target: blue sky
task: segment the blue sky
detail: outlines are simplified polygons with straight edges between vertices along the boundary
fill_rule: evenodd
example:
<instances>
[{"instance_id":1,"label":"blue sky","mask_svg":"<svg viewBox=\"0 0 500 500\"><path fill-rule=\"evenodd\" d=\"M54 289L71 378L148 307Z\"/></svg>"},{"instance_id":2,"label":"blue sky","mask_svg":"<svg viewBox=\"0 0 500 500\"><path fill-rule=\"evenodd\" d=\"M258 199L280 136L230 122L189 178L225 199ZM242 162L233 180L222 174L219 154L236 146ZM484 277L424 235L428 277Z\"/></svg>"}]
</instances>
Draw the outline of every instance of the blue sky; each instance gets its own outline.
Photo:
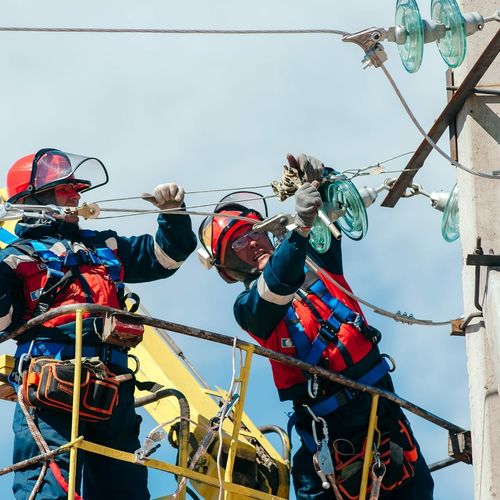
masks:
<instances>
[{"instance_id":1,"label":"blue sky","mask_svg":"<svg viewBox=\"0 0 500 500\"><path fill-rule=\"evenodd\" d=\"M161 182L176 181L189 191L267 184L278 177L287 153L305 152L340 170L361 168L416 148L421 140L380 70L361 68L362 49L328 35L250 36L56 34L0 33L0 117L2 128L1 166L4 172L17 158L43 147L54 147L73 153L100 157L110 171L111 184L86 196L85 201L121 196L135 196ZM395 209L381 208L378 202L368 210L370 232L361 242L344 241L345 275L357 294L385 309L405 311L427 319L450 319L462 314L460 243L446 244L440 236L440 214L431 208L427 199L421 196L402 200ZM119 1L72 3L60 1L4 0L0 6L3 26L191 28L326 28L354 31L373 26L390 26L394 21L394 2L354 0L347 2L281 0L227 1ZM402 325L365 310L369 320L383 332L382 350L394 356L399 366L394 376L397 393L465 428L469 427L466 360L464 338L449 337L449 327L431 328ZM144 303L154 316L247 339L232 319L232 304L240 285L228 286L213 272L204 271L193 254L178 273L167 281L137 286ZM422 68L414 76L404 72L395 45L385 44L389 58L387 65L424 127L429 128L446 102L445 67L435 46L426 46ZM278 402L267 361L255 362L246 410L257 424L277 423L285 428L288 406ZM230 383L231 350L175 335L175 339L209 382L225 387ZM472 467L460 464L435 474L436 499L467 499L472 497ZM428 191L450 190L455 182L455 170L433 152L416 180ZM429 463L446 457L447 434L418 418L410 419ZM111 227L125 235L155 230L154 217L146 216L83 224L95 228ZM3 466L9 464L11 404L0 405L5 430L1 436ZM151 484L153 497L170 492L163 475L153 474ZM217 201L222 193L186 196L187 205ZM355 180L356 186L379 186L389 174ZM293 205L272 201L270 212L291 211ZM10 494L10 477L0 479L2 498ZM387 164L386 169L404 168L405 158ZM421 2L422 15L428 18L428 5ZM146 433L154 424L148 419L142 428ZM143 207L140 201L124 205ZM446 136L439 144L448 149ZM194 217L195 228L202 220Z\"/></svg>"}]
</instances>

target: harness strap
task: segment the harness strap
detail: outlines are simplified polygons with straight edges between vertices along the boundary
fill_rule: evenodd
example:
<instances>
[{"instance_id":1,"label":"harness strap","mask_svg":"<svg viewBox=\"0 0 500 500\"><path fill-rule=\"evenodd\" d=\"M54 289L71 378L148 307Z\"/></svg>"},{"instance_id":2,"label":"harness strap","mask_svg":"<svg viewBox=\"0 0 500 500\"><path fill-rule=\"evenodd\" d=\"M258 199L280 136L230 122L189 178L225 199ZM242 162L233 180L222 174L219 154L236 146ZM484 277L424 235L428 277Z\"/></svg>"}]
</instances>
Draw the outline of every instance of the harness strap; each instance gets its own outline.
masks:
<instances>
[{"instance_id":1,"label":"harness strap","mask_svg":"<svg viewBox=\"0 0 500 500\"><path fill-rule=\"evenodd\" d=\"M69 244L64 240L57 240L66 248L66 254L61 256L56 254L46 242L35 240L22 240L16 239L10 245L34 259L43 261L47 268L47 280L44 287L38 294L38 302L33 312L33 317L37 316L48 311L54 301L55 296L67 285L71 277L77 279L86 297L86 302L93 303L92 291L89 285L80 272L78 266L84 264L105 266L116 287L119 298L123 295L124 286L120 279L122 266L118 258L109 247L98 247L88 252L81 250L74 252ZM96 232L83 230L82 235L86 237L95 237ZM69 267L69 271L63 272L63 267ZM33 300L37 299L34 295Z\"/></svg>"},{"instance_id":2,"label":"harness strap","mask_svg":"<svg viewBox=\"0 0 500 500\"><path fill-rule=\"evenodd\" d=\"M92 295L92 291L88 283L83 276L79 270L78 267L74 266L70 268L70 271L74 278L78 280L85 295L87 303L94 303L94 301Z\"/></svg>"},{"instance_id":3,"label":"harness strap","mask_svg":"<svg viewBox=\"0 0 500 500\"><path fill-rule=\"evenodd\" d=\"M60 273L56 273L49 269L47 281L44 287L39 295L38 302L33 312L33 317L35 317L46 312L47 312L54 300L55 295L61 291L69 282L69 278L72 276L72 272L68 271L64 274Z\"/></svg>"},{"instance_id":4,"label":"harness strap","mask_svg":"<svg viewBox=\"0 0 500 500\"><path fill-rule=\"evenodd\" d=\"M347 367L353 366L353 361L347 349L337 336L341 323L332 315L326 320L323 319L315 307L302 290L298 290L298 295L311 311L319 323L320 327L318 334L315 339L311 342L307 336L303 327L296 315L293 307L290 307L285 318L289 333L297 349L298 358L304 361L313 364L317 364L328 344L333 342L341 354Z\"/></svg>"},{"instance_id":5,"label":"harness strap","mask_svg":"<svg viewBox=\"0 0 500 500\"><path fill-rule=\"evenodd\" d=\"M311 342L297 318L293 307L290 308L285 319L290 335L296 347L299 359L312 364L317 364L329 343L334 343L344 360L346 367L351 367L354 363L351 355L346 347L337 336L338 331L343 323L352 324L366 335L369 329L360 314L352 310L336 298L332 296L325 285L313 272L306 268L304 284L297 292L298 297L308 308L319 323L320 327L318 334L315 339ZM308 298L307 294L313 294L322 300L331 313L327 319L323 319L313 302Z\"/></svg>"},{"instance_id":6,"label":"harness strap","mask_svg":"<svg viewBox=\"0 0 500 500\"><path fill-rule=\"evenodd\" d=\"M348 388L344 388L334 394L319 402L309 406L310 410L318 417L324 417L332 413L352 399L352 393ZM362 376L356 380L363 384L372 386L382 379L389 371L390 367L385 358L382 358L379 363ZM317 445L309 432L303 429L296 428L297 432L308 449L313 453L317 451ZM291 437L291 431L296 424L298 419L296 411L290 415L287 428L289 436Z\"/></svg>"},{"instance_id":7,"label":"harness strap","mask_svg":"<svg viewBox=\"0 0 500 500\"><path fill-rule=\"evenodd\" d=\"M332 316L340 323L348 323L356 325L362 321L361 315L357 312L353 311L339 300L333 297L330 293L327 288L321 280L317 279L309 288L308 290L323 300L323 302L327 304L329 308L332 312Z\"/></svg>"},{"instance_id":8,"label":"harness strap","mask_svg":"<svg viewBox=\"0 0 500 500\"><path fill-rule=\"evenodd\" d=\"M6 245L10 245L19 239L15 234L13 234L3 227L0 227L0 242L6 244Z\"/></svg>"},{"instance_id":9,"label":"harness strap","mask_svg":"<svg viewBox=\"0 0 500 500\"><path fill-rule=\"evenodd\" d=\"M75 353L73 344L69 344L38 340L40 341L28 342L18 344L15 354L16 359L29 352L31 356L49 356L60 360L73 358ZM111 364L126 368L128 365L128 356L126 352L117 347L104 344L100 346L82 346L82 357L98 357L106 364Z\"/></svg>"}]
</instances>

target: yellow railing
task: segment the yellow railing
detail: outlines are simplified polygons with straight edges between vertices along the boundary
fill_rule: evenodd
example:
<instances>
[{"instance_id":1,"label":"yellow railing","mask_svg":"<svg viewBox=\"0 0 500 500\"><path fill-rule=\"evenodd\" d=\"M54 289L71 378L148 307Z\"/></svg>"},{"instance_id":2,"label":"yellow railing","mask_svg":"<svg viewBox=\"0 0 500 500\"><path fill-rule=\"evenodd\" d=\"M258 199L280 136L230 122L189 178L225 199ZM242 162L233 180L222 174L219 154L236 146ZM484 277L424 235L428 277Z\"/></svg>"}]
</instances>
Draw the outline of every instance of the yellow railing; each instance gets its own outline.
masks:
<instances>
[{"instance_id":1,"label":"yellow railing","mask_svg":"<svg viewBox=\"0 0 500 500\"><path fill-rule=\"evenodd\" d=\"M75 362L74 385L72 408L72 419L70 457L68 487L68 500L74 500L75 496L77 464L77 453L78 449L120 460L150 467L172 473L178 476L179 480L183 477L204 483L210 486L223 489L225 499L230 499L234 493L239 498L245 497L266 500L283 498L233 483L232 478L246 394L249 380L252 357L254 350L252 344L242 347L246 354L240 375L235 381L240 383L240 391L239 398L233 408L233 428L223 481L220 485L218 479L190 470L185 463L175 466L166 462L150 459L146 459L138 463L134 454L110 448L78 438L80 403L80 394L82 359L82 329L84 308L76 309L75 320ZM182 500L185 496L185 486L181 487L176 498Z\"/></svg>"},{"instance_id":2,"label":"yellow railing","mask_svg":"<svg viewBox=\"0 0 500 500\"><path fill-rule=\"evenodd\" d=\"M225 493L225 498L230 498L233 494L240 498L278 499L283 498L237 484L232 483L233 470L240 433L240 426L243 413L243 408L250 372L250 368L253 355L259 355L300 369L328 380L358 391L371 393L373 397L368 434L369 438L366 448L364 483L372 460L371 454L376 418L376 411L379 397L384 398L447 430L452 434L465 432L462 428L386 390L364 384L327 370L253 344L215 333L145 316L133 316L135 319L139 317L146 325L228 345L245 351L246 355L238 381L241 385L240 396L233 409L233 428L223 482L217 479L190 469L151 459L143 460L143 465L172 473L212 487L222 488ZM58 307L27 322L22 326L0 337L0 342L12 338L45 321L62 314L76 313L76 341L75 353L77 369L75 371L75 390L73 402L73 424L71 434L72 442L70 460L70 490L68 498L74 499L74 492L76 468L76 450L80 449L137 464L135 455L77 439L78 429L79 397L78 391L81 371L82 327L82 312L89 312L95 314L119 314L126 317L132 314L92 303ZM360 490L366 492L366 487Z\"/></svg>"}]
</instances>

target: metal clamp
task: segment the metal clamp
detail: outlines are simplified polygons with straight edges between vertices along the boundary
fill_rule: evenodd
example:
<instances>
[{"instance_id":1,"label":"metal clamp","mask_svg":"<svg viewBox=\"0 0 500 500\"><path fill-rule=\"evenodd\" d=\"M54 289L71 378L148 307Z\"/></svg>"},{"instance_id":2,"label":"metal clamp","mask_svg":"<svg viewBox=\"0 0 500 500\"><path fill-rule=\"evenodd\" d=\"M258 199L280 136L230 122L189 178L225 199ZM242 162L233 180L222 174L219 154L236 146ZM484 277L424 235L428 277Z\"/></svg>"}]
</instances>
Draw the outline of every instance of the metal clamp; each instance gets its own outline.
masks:
<instances>
[{"instance_id":1,"label":"metal clamp","mask_svg":"<svg viewBox=\"0 0 500 500\"><path fill-rule=\"evenodd\" d=\"M379 42L387 38L388 32L382 28L370 28L348 35L342 36L342 41L355 43L365 51L365 56L362 61L365 68L372 65L375 67L380 67L387 59L387 55L383 46Z\"/></svg>"},{"instance_id":2,"label":"metal clamp","mask_svg":"<svg viewBox=\"0 0 500 500\"><path fill-rule=\"evenodd\" d=\"M456 432L449 432L448 445L448 455L458 460L468 464L472 464L472 450L471 431Z\"/></svg>"},{"instance_id":3,"label":"metal clamp","mask_svg":"<svg viewBox=\"0 0 500 500\"><path fill-rule=\"evenodd\" d=\"M428 195L428 194L424 192L420 184L412 183L407 187L405 192L400 196L404 198L409 198L419 194ZM386 178L383 186L386 190L390 191L393 187L398 179L399 178Z\"/></svg>"},{"instance_id":4,"label":"metal clamp","mask_svg":"<svg viewBox=\"0 0 500 500\"><path fill-rule=\"evenodd\" d=\"M270 232L276 236L280 236L287 232L287 227L290 223L292 219L292 216L287 214L277 214L277 215L265 219L265 220L255 223L252 227L253 231L264 232Z\"/></svg>"}]
</instances>

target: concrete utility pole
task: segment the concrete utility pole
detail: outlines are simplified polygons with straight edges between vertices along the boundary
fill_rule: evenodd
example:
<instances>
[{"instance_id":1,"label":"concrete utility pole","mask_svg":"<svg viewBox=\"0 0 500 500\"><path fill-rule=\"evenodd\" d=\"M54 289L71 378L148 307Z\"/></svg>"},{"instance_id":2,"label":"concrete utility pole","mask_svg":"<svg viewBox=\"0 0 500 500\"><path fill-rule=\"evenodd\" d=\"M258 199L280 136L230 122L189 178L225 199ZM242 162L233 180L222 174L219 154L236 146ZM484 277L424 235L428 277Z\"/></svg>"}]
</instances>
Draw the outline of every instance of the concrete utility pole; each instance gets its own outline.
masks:
<instances>
[{"instance_id":1,"label":"concrete utility pole","mask_svg":"<svg viewBox=\"0 0 500 500\"><path fill-rule=\"evenodd\" d=\"M500 497L500 398L499 394L500 372L500 269L481 267L478 302L483 306L483 318L475 318L466 329L466 343L468 359L469 388L475 492L474 498L484 500ZM475 267L465 265L466 255L474 253L477 237L481 237L481 244L486 255L491 251L500 255L500 180L483 179L458 170L457 179L459 196L460 230L464 261L463 276L463 288L465 317L478 310L475 306ZM457 152L459 162L478 171L489 173L500 170L500 96L475 94L470 97L457 118ZM463 65L454 72L454 84L458 86L500 26L498 22L489 22L482 31L467 38L467 54ZM477 11L486 17L492 15L499 7L498 0L458 0L462 13ZM500 88L500 59L498 55L478 86L494 84L495 89Z\"/></svg>"}]
</instances>

